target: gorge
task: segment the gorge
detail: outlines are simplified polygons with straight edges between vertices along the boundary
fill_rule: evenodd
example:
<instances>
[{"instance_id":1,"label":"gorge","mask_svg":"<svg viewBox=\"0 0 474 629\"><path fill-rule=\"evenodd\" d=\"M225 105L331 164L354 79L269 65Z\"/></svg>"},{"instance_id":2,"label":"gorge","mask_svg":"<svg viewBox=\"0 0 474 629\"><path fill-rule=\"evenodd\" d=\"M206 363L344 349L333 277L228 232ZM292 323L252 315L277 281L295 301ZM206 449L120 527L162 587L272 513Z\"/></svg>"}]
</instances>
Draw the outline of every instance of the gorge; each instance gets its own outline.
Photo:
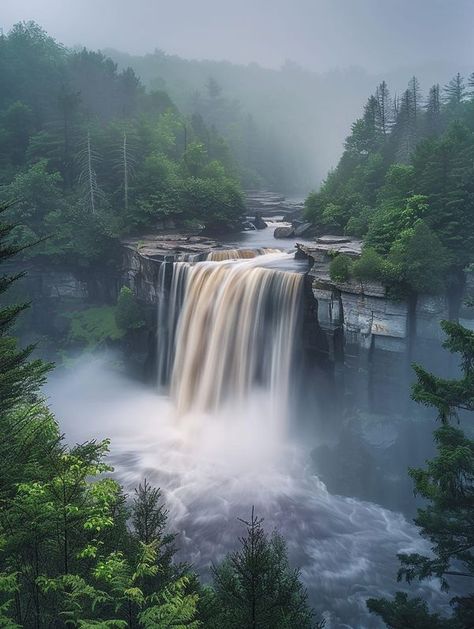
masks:
<instances>
[{"instance_id":1,"label":"gorge","mask_svg":"<svg viewBox=\"0 0 474 629\"><path fill-rule=\"evenodd\" d=\"M176 242L159 236L124 244L124 279L148 310L148 324L138 335L144 338L144 360L153 376L151 386L143 388L110 371L102 361L80 361L74 373L53 378L53 409L63 417L69 438L78 440L88 434L112 436L111 459L121 483L130 488L145 478L163 490L173 523L181 532L178 545L183 558L189 558L205 579L210 565L225 554L239 530L238 520L254 505L271 528L276 527L287 539L291 560L300 567L313 607L326 618L329 627L380 627L380 622L366 611L365 598L395 589L396 553L427 550L413 526L400 514L375 503L399 508L392 494L409 492L394 481L394 468L384 460L391 447L400 450L408 441L394 410L375 416L367 383L376 375L366 371L380 368L371 361L391 358L405 378L401 383L387 371L384 395L406 407L400 392L408 388L406 358L402 350L404 305L391 302L367 289L361 294L323 280L325 243L298 246L297 260L291 242L286 252L272 248L219 247L194 235ZM371 450L363 470L357 469L359 482L378 469L379 485L372 495L350 485L354 475L342 437L355 420L362 429L359 447ZM448 607L448 597L440 592L435 581L414 588L439 609ZM346 477L344 486L334 485L334 467ZM80 422L92 407L99 422ZM333 460L319 476L318 462ZM401 478L406 466L403 456L396 471ZM348 399L347 392L353 386L358 392L357 399ZM330 243L330 248L354 246L342 241ZM371 307L372 327L365 326L365 317ZM377 338L371 351L368 336ZM352 293L358 301L351 306Z\"/></svg>"}]
</instances>

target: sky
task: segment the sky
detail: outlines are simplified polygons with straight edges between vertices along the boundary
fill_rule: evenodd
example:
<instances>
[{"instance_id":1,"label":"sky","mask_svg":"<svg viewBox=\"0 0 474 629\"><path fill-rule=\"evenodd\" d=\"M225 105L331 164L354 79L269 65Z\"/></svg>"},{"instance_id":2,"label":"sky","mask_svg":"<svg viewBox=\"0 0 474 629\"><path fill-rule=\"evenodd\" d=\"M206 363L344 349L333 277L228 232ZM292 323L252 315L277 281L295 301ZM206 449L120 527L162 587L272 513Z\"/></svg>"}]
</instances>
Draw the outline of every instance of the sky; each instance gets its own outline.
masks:
<instances>
[{"instance_id":1,"label":"sky","mask_svg":"<svg viewBox=\"0 0 474 629\"><path fill-rule=\"evenodd\" d=\"M474 0L160 0L0 0L0 25L6 33L17 21L33 19L52 35L67 46L84 45L93 49L114 48L134 54L142 54L158 49L188 58L227 60L237 63L256 62L266 67L278 68L288 59L314 71L323 72L336 68L359 66L369 72L376 73L407 66L417 66L442 61L454 66L474 64Z\"/></svg>"}]
</instances>

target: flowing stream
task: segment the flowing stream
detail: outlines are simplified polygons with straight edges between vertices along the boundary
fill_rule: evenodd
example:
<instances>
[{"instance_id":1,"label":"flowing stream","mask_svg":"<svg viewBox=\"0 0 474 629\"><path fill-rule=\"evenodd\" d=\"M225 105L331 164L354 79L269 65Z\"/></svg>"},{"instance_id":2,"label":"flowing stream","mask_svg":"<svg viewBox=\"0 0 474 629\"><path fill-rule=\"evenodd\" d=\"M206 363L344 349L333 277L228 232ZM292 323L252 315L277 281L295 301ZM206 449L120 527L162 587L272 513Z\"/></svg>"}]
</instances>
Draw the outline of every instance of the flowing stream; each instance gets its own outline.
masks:
<instances>
[{"instance_id":1,"label":"flowing stream","mask_svg":"<svg viewBox=\"0 0 474 629\"><path fill-rule=\"evenodd\" d=\"M157 339L159 393L138 386L106 370L102 361L82 361L71 374L57 374L51 385L52 405L71 440L109 436L112 440L111 456L119 480L131 489L144 478L161 487L170 511L170 523L179 533L180 558L191 560L205 579L210 565L236 546L241 529L237 518L247 516L253 504L269 529L277 528L287 539L290 558L300 568L313 606L326 617L329 627L380 627L378 619L369 615L364 604L367 597L392 594L396 589L397 552L427 550L414 527L402 516L371 503L331 495L309 468L309 447L297 438L291 404L297 330L301 314L303 277L287 253L228 250L205 261L163 264L160 270ZM414 595L421 593L439 607L447 606L448 596L441 594L435 581L410 588Z\"/></svg>"}]
</instances>

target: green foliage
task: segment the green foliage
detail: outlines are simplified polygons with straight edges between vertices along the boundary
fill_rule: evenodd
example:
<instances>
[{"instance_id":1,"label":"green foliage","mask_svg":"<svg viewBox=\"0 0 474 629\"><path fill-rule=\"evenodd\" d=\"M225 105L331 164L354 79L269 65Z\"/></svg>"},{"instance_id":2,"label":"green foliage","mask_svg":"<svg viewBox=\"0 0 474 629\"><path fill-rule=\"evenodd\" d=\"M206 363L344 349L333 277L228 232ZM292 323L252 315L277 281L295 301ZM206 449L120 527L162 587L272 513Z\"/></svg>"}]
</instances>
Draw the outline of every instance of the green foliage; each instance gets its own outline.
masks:
<instances>
[{"instance_id":1,"label":"green foliage","mask_svg":"<svg viewBox=\"0 0 474 629\"><path fill-rule=\"evenodd\" d=\"M162 219L173 219L175 225L198 220L210 229L223 229L238 225L243 211L242 194L227 147L215 130L211 130L202 122L195 125L181 115L166 94L146 92L131 68L119 71L116 64L102 54L86 50L70 51L60 46L34 23L16 25L1 41L0 79L4 88L0 101L0 200L20 200L9 211L9 219L16 225L10 236L18 246L47 237L38 248L23 254L76 271L97 266L116 265L121 235L162 227Z\"/></svg>"},{"instance_id":2,"label":"green foliage","mask_svg":"<svg viewBox=\"0 0 474 629\"><path fill-rule=\"evenodd\" d=\"M351 276L352 272L353 264L352 259L348 256L344 254L338 254L331 260L329 268L330 276L334 282L343 283L349 280Z\"/></svg>"},{"instance_id":3,"label":"green foliage","mask_svg":"<svg viewBox=\"0 0 474 629\"><path fill-rule=\"evenodd\" d=\"M303 628L322 627L322 623L314 623L312 611L308 608L306 593L299 579L299 572L289 568L285 541L275 532L269 538L263 529L262 520L256 517L253 510L250 522L243 522L247 529L246 536L240 539L240 550L229 554L221 565L213 567L213 593L207 592L207 608L218 612L217 624L211 626L240 629L244 627L259 627L263 629L283 629L287 627L299 627Z\"/></svg>"},{"instance_id":4,"label":"green foliage","mask_svg":"<svg viewBox=\"0 0 474 629\"><path fill-rule=\"evenodd\" d=\"M378 86L376 94L368 99L362 118L355 122L336 170L330 173L318 192L311 193L306 200L306 216L320 232L336 231L364 238L364 243L385 257L392 257L387 266L389 282L405 285L404 291L440 290L447 270L458 276L473 259L474 243L474 214L473 209L474 187L474 99L467 99L462 76L458 75L445 87L445 105L441 102L439 86L432 86L426 107L422 108L418 81L414 76L402 98L392 102L385 82ZM429 269L441 275L427 282L429 272L423 273L420 268L421 256L413 258L414 272L410 273L408 267L408 249L415 250L408 243L420 219L431 231L426 241L435 246L436 256L442 259L438 267L434 265Z\"/></svg>"},{"instance_id":5,"label":"green foliage","mask_svg":"<svg viewBox=\"0 0 474 629\"><path fill-rule=\"evenodd\" d=\"M363 248L361 256L352 263L352 273L354 277L360 280L368 280L379 281L383 279L385 270L384 258L373 249L367 246Z\"/></svg>"},{"instance_id":6,"label":"green foliage","mask_svg":"<svg viewBox=\"0 0 474 629\"><path fill-rule=\"evenodd\" d=\"M127 331L137 329L143 326L145 323L141 306L137 301L132 291L127 287L122 287L119 294L115 311L115 320L118 328L123 331Z\"/></svg>"},{"instance_id":7,"label":"green foliage","mask_svg":"<svg viewBox=\"0 0 474 629\"><path fill-rule=\"evenodd\" d=\"M446 286L446 276L449 265L449 258L439 239L422 219L416 223L414 227L403 230L397 240L393 243L388 256L387 273L391 281L404 285L416 293L438 293Z\"/></svg>"},{"instance_id":8,"label":"green foliage","mask_svg":"<svg viewBox=\"0 0 474 629\"><path fill-rule=\"evenodd\" d=\"M474 576L474 528L471 523L474 506L474 442L460 428L452 426L449 421L461 411L474 412L474 333L455 322L443 322L443 328L447 335L445 346L448 350L461 354L462 378L450 380L437 377L418 365L414 367L418 379L413 388L413 398L418 402L436 409L442 424L434 433L437 452L435 457L428 461L425 468L412 468L409 472L414 482L416 494L423 498L424 504L418 511L415 521L423 536L430 541L431 556L414 553L399 555L400 563L399 578L409 582L435 577L439 578L443 589L449 590L451 577L458 577L471 583ZM474 593L452 599L455 614L447 619L429 613L426 604L418 599L409 600L407 596L399 593L393 602L383 599L367 601L370 610L380 615L390 627L410 626L414 628L449 627L456 629L474 626Z\"/></svg>"},{"instance_id":9,"label":"green foliage","mask_svg":"<svg viewBox=\"0 0 474 629\"><path fill-rule=\"evenodd\" d=\"M394 601L390 602L383 599L368 599L367 604L370 611L380 616L389 629L447 629L452 626L455 629L455 625L447 622L445 618L440 618L439 614L431 614L428 610L426 602L419 598L409 599L407 593L397 592Z\"/></svg>"},{"instance_id":10,"label":"green foliage","mask_svg":"<svg viewBox=\"0 0 474 629\"><path fill-rule=\"evenodd\" d=\"M125 330L117 325L117 308L112 306L97 306L73 313L65 313L63 316L70 320L69 342L73 344L77 344L90 349L100 346L109 340L114 341L120 339L124 335Z\"/></svg>"},{"instance_id":11,"label":"green foliage","mask_svg":"<svg viewBox=\"0 0 474 629\"><path fill-rule=\"evenodd\" d=\"M407 199L405 205L402 209L387 205L383 205L374 212L369 224L369 228L365 240L366 244L382 254L387 254L392 246L400 236L403 230L412 229L419 220L423 219L427 210L426 197L418 194Z\"/></svg>"},{"instance_id":12,"label":"green foliage","mask_svg":"<svg viewBox=\"0 0 474 629\"><path fill-rule=\"evenodd\" d=\"M4 306L0 308L0 399L2 403L0 409L0 420L20 401L34 397L40 385L44 382L45 376L50 367L39 360L28 361L35 347L31 346L18 350L16 340L8 334L21 312L27 308L27 304ZM9 206L0 204L0 264L8 263L10 259L18 250L17 246L11 245L10 240L13 227L1 220ZM3 272L0 276L0 295L4 295L9 288L20 278L21 274L12 275Z\"/></svg>"}]
</instances>

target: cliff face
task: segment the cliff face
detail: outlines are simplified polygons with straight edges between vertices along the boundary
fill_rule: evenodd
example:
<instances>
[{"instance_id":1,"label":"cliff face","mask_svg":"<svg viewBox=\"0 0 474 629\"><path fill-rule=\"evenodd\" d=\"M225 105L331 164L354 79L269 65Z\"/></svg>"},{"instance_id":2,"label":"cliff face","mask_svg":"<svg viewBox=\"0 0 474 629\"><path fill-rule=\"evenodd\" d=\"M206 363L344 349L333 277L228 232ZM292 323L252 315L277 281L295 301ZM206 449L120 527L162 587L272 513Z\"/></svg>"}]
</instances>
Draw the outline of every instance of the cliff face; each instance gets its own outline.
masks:
<instances>
[{"instance_id":1,"label":"cliff face","mask_svg":"<svg viewBox=\"0 0 474 629\"><path fill-rule=\"evenodd\" d=\"M338 283L331 280L329 274L329 266L333 252L339 252L354 257L360 255L361 241L327 237L310 246L299 246L299 255L309 257L311 264L308 279L314 301L313 309L319 330L324 340L318 347L311 347L314 352L326 355L326 359L334 367L338 386L351 393L350 403L359 408L376 412L383 410L403 411L409 397L409 384L412 377L411 362L421 362L442 373L450 373L455 368L450 357L442 348L443 333L440 327L440 322L451 317L453 312L459 312L459 321L474 330L473 315L462 304L461 295L455 298L444 295L419 295L416 301L394 300L387 296L385 287L381 283L352 281L344 283Z\"/></svg>"},{"instance_id":2,"label":"cliff face","mask_svg":"<svg viewBox=\"0 0 474 629\"><path fill-rule=\"evenodd\" d=\"M354 257L360 254L361 242L346 239L325 237L311 245L300 245L297 256L307 258L311 264L306 279L306 307L301 337L305 352L301 361L310 375L312 369L318 370L317 380L322 382L323 395L331 396L331 405L336 398L347 407L375 412L404 412L409 402L409 385L412 378L411 362L419 361L442 374L452 373L456 366L442 347L441 321L456 315L465 327L474 329L473 309L464 307L461 295L455 304L447 295L420 295L415 303L390 299L384 286L375 282L357 282L335 283L330 279L329 268L332 252L338 251ZM40 273L34 283L36 292L42 295L41 318L51 322L50 303L74 298L78 300L103 301L105 293L109 303L114 303L118 289L124 284L129 286L141 302L148 305L150 313L149 334L154 334L155 310L160 297L157 290L159 274L163 264L184 260L201 260L219 244L202 236L152 236L124 242L121 277L101 281L79 280L66 273ZM474 277L467 276L466 293L474 294Z\"/></svg>"}]
</instances>

